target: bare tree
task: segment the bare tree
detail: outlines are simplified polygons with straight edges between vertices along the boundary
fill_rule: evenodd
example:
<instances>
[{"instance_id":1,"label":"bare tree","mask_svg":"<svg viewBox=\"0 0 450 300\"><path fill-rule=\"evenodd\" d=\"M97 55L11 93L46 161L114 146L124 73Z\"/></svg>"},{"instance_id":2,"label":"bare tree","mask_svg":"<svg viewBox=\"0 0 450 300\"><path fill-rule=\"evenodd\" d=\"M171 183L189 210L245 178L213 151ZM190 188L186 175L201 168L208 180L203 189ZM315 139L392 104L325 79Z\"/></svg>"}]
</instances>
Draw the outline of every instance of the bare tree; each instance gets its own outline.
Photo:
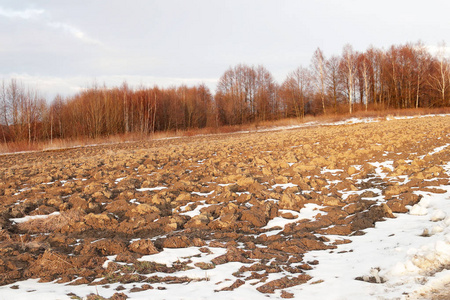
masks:
<instances>
[{"instance_id":1,"label":"bare tree","mask_svg":"<svg viewBox=\"0 0 450 300\"><path fill-rule=\"evenodd\" d=\"M0 88L0 126L2 130L2 134L3 140L6 144L7 140L7 135L6 131L9 130L9 120L8 122L10 112L8 100L7 95L7 88L3 79Z\"/></svg>"},{"instance_id":2,"label":"bare tree","mask_svg":"<svg viewBox=\"0 0 450 300\"><path fill-rule=\"evenodd\" d=\"M338 96L340 93L341 82L340 77L340 70L339 72L340 64L340 58L337 56L332 56L326 61L326 65L327 73L328 74L326 84L328 92L328 94L330 94L333 101L334 112L337 113Z\"/></svg>"},{"instance_id":3,"label":"bare tree","mask_svg":"<svg viewBox=\"0 0 450 300\"><path fill-rule=\"evenodd\" d=\"M447 103L447 91L449 87L450 73L449 59L446 56L446 46L444 42L440 44L434 64L434 72L430 76L429 84L435 91L439 93L440 97L441 105L449 105L450 103Z\"/></svg>"},{"instance_id":4,"label":"bare tree","mask_svg":"<svg viewBox=\"0 0 450 300\"><path fill-rule=\"evenodd\" d=\"M369 60L364 53L362 53L358 55L357 60L358 66L357 70L359 75L360 75L360 84L362 87L362 92L360 98L361 98L361 102L364 102L365 106L365 111L369 110L368 109L369 97L369 80L370 72L369 70L370 66L370 62Z\"/></svg>"},{"instance_id":5,"label":"bare tree","mask_svg":"<svg viewBox=\"0 0 450 300\"><path fill-rule=\"evenodd\" d=\"M284 106L288 116L292 116L294 115L298 118L304 118L306 109L305 109L307 98L311 88L311 74L310 70L300 66L295 70L289 73L281 88L281 97L283 98Z\"/></svg>"},{"instance_id":6,"label":"bare tree","mask_svg":"<svg viewBox=\"0 0 450 300\"><path fill-rule=\"evenodd\" d=\"M277 114L277 109L278 105L276 97L276 84L270 72L264 67L260 65L254 70L256 75L255 86L255 97L254 101L256 105L256 118L262 121L264 121L271 118L272 116Z\"/></svg>"},{"instance_id":7,"label":"bare tree","mask_svg":"<svg viewBox=\"0 0 450 300\"><path fill-rule=\"evenodd\" d=\"M9 105L11 112L11 123L13 139L15 141L26 139L26 125L27 127L26 118L26 95L25 88L22 83L18 82L14 79L11 79L7 89L7 94Z\"/></svg>"},{"instance_id":8,"label":"bare tree","mask_svg":"<svg viewBox=\"0 0 450 300\"><path fill-rule=\"evenodd\" d=\"M325 115L325 87L326 75L325 58L321 49L317 48L313 55L311 63L312 68L312 73L314 81L314 84L320 96L322 107L323 112Z\"/></svg>"},{"instance_id":9,"label":"bare tree","mask_svg":"<svg viewBox=\"0 0 450 300\"><path fill-rule=\"evenodd\" d=\"M121 88L123 95L122 93L123 109L123 113L124 127L125 133L126 133L130 132L129 115L129 108L128 93L129 89L127 83L124 81Z\"/></svg>"},{"instance_id":10,"label":"bare tree","mask_svg":"<svg viewBox=\"0 0 450 300\"><path fill-rule=\"evenodd\" d=\"M342 69L344 76L344 81L346 85L348 99L349 107L349 111L350 115L353 111L353 108L355 84L356 62L356 58L357 56L353 49L351 45L348 44L344 46L342 56Z\"/></svg>"},{"instance_id":11,"label":"bare tree","mask_svg":"<svg viewBox=\"0 0 450 300\"><path fill-rule=\"evenodd\" d=\"M275 82L269 71L262 66L255 67L251 67L244 65L237 65L236 67L228 69L219 80L215 97L217 105L219 116L223 124L240 124L256 120L265 120L271 118L277 109L276 88Z\"/></svg>"},{"instance_id":12,"label":"bare tree","mask_svg":"<svg viewBox=\"0 0 450 300\"><path fill-rule=\"evenodd\" d=\"M416 83L416 93L415 108L419 108L420 103L419 102L421 94L422 96L423 86L428 76L427 70L430 64L431 60L430 56L425 46L420 42L419 42L414 46L415 50L415 62Z\"/></svg>"}]
</instances>

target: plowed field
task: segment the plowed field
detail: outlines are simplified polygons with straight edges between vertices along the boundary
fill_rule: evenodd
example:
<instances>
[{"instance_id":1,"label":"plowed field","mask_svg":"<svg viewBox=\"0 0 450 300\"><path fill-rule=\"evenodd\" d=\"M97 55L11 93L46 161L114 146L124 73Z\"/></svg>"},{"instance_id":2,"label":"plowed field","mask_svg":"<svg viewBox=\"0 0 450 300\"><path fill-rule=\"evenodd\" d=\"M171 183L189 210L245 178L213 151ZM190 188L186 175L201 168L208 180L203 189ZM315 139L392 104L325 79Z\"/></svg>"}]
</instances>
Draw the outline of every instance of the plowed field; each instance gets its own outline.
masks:
<instances>
[{"instance_id":1,"label":"plowed field","mask_svg":"<svg viewBox=\"0 0 450 300\"><path fill-rule=\"evenodd\" d=\"M302 296L301 286L322 289L328 281L315 275L314 270L326 262L310 257L313 251L335 254L341 251L348 252L353 242L379 223L405 215L424 215L432 211L421 200L426 195L444 195L449 184L449 175L445 167L450 161L450 115L433 117L372 120L368 122L320 125L302 128L193 137L14 154L0 156L0 284L19 292L23 281L31 279L74 288L65 292L68 299L87 296L86 288L77 290L77 286L90 287L105 297L146 299L183 298L194 299L216 297L232 298L255 297L289 298ZM380 269L369 269L350 279L368 286L388 284L391 278ZM435 224L450 224L446 210L435 210ZM443 231L431 227L417 233L423 240ZM442 263L424 270L430 274L442 270L447 262ZM406 295L415 290L404 287Z\"/></svg>"}]
</instances>

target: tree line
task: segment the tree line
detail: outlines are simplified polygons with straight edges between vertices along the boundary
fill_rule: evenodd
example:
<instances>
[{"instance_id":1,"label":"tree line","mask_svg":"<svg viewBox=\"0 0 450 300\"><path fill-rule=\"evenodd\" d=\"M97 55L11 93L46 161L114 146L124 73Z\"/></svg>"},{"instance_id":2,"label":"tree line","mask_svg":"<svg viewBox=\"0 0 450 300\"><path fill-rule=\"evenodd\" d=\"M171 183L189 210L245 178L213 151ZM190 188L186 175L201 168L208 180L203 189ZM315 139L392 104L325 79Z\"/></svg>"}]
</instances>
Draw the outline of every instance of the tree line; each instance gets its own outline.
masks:
<instances>
[{"instance_id":1,"label":"tree line","mask_svg":"<svg viewBox=\"0 0 450 300\"><path fill-rule=\"evenodd\" d=\"M308 115L352 113L356 110L387 110L392 109L450 107L450 64L443 44L434 55L421 43L392 45L388 50L371 47L364 52L355 51L351 45L344 46L341 54L326 57L319 47L314 53L309 66L300 66L290 72L281 84L277 83L270 72L263 66L251 66L240 64L226 70L220 78L214 95L204 84L190 87L184 85L165 88L140 86L136 88L129 87L125 81L120 87L108 88L95 84L73 96L65 97L58 96L49 104L37 91L25 86L16 80L2 81L0 85L0 134L3 142L25 141L29 143L45 140L59 139L94 138L119 134L135 133L148 134L160 131L172 131L274 120L282 118L303 118Z\"/></svg>"}]
</instances>

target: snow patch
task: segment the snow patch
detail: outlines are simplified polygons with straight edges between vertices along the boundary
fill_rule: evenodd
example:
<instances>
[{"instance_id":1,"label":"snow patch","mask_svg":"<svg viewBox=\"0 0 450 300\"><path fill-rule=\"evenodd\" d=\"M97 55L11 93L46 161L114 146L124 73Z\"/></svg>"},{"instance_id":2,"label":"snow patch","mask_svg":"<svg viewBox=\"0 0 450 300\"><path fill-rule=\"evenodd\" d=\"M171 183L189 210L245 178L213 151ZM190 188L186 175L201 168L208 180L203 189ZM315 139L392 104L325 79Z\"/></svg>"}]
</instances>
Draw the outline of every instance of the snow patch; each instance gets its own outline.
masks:
<instances>
[{"instance_id":1,"label":"snow patch","mask_svg":"<svg viewBox=\"0 0 450 300\"><path fill-rule=\"evenodd\" d=\"M49 217L52 216L60 215L60 212L54 212L48 215L43 215L27 216L20 218L11 218L10 220L13 222L17 223L17 224L26 222L37 219L44 219Z\"/></svg>"},{"instance_id":2,"label":"snow patch","mask_svg":"<svg viewBox=\"0 0 450 300\"><path fill-rule=\"evenodd\" d=\"M167 189L167 187L161 186L157 186L159 187L147 188L140 188L135 190L141 192L148 191L157 191L165 189Z\"/></svg>"},{"instance_id":3,"label":"snow patch","mask_svg":"<svg viewBox=\"0 0 450 300\"><path fill-rule=\"evenodd\" d=\"M280 188L285 189L292 187L297 187L297 185L291 183L287 183L285 184L278 184L272 185L272 189L274 189L278 187L282 187Z\"/></svg>"},{"instance_id":4,"label":"snow patch","mask_svg":"<svg viewBox=\"0 0 450 300\"><path fill-rule=\"evenodd\" d=\"M309 220L315 219L315 216L320 213L320 214L324 215L327 213L319 210L324 207L322 206L312 203L308 203L298 212L290 210L280 210L281 213L290 213L296 217L293 219L286 219L282 217L276 217L268 222L266 226L262 227L262 229L269 229L274 227L278 227L284 228L287 224L294 223L300 220L305 219L311 219Z\"/></svg>"}]
</instances>

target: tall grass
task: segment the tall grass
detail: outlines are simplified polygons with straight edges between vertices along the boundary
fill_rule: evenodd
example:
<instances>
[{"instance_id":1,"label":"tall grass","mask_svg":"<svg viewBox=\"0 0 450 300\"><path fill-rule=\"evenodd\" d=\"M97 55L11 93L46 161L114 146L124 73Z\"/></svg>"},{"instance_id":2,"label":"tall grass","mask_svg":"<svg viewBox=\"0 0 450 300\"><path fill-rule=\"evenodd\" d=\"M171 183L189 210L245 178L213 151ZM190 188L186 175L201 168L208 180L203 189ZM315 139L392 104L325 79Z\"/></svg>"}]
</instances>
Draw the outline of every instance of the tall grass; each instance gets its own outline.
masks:
<instances>
[{"instance_id":1,"label":"tall grass","mask_svg":"<svg viewBox=\"0 0 450 300\"><path fill-rule=\"evenodd\" d=\"M365 111L363 107L359 107L353 114L343 113L335 113L331 112L327 114L314 116L308 115L303 118L285 118L269 121L261 121L245 124L229 126L210 127L195 129L172 131L156 132L152 134L131 133L115 135L93 139L91 138L67 139L56 139L36 142L20 141L16 142L0 143L0 154L33 151L56 151L58 150L91 145L111 144L138 141L165 139L183 137L189 137L201 135L222 134L236 133L242 131L252 131L260 129L282 126L289 126L302 124L310 122L316 122L320 123L341 121L350 118L384 118L388 116L407 116L437 114L450 114L450 108L430 108L408 109L399 109L381 110L373 109Z\"/></svg>"}]
</instances>

